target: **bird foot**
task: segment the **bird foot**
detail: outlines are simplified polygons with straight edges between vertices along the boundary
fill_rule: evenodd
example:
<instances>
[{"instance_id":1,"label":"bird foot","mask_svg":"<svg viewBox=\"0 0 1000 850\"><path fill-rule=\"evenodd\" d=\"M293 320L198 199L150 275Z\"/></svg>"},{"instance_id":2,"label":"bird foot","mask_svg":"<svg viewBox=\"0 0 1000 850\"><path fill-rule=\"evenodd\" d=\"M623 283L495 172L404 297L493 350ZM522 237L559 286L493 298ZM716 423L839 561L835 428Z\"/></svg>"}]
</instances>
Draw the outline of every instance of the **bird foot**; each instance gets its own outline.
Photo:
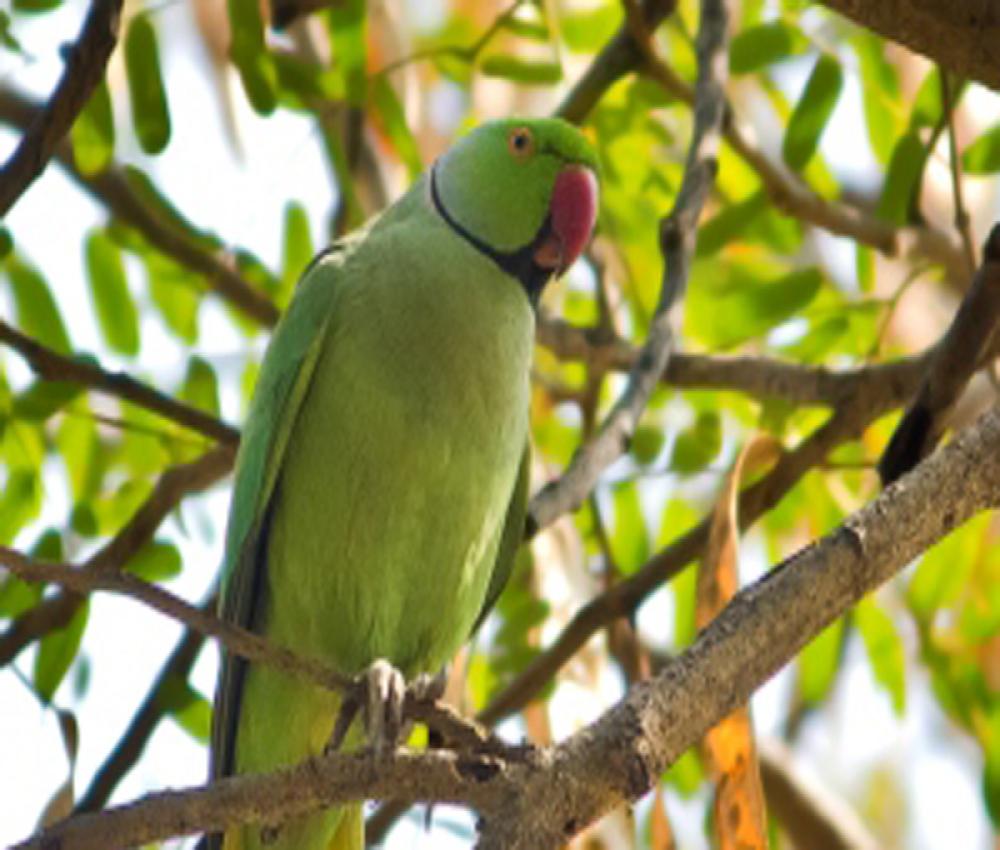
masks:
<instances>
[{"instance_id":1,"label":"bird foot","mask_svg":"<svg viewBox=\"0 0 1000 850\"><path fill-rule=\"evenodd\" d=\"M394 751L398 743L403 725L403 710L407 693L406 684L402 674L386 660L378 659L356 678L353 684L345 693L326 752L335 752L340 748L352 723L359 711L363 711L366 735L378 759Z\"/></svg>"}]
</instances>

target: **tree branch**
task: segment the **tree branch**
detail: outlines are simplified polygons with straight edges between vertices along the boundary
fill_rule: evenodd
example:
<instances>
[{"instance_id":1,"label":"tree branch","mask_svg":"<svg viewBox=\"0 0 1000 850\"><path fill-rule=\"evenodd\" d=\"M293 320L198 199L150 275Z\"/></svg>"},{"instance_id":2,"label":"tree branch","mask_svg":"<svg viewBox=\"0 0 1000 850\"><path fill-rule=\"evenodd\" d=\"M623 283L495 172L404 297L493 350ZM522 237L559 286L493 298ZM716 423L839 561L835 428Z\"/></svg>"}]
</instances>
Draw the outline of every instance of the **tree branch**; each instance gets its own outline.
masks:
<instances>
[{"instance_id":1,"label":"tree branch","mask_svg":"<svg viewBox=\"0 0 1000 850\"><path fill-rule=\"evenodd\" d=\"M724 4L708 2L702 5L702 18L697 47L699 72L695 100L695 117L684 177L672 211L661 223L660 242L664 260L664 273L656 311L651 322L647 340L630 374L626 388L602 424L596 436L580 448L561 477L542 488L532 499L529 508L530 530L548 526L556 517L581 505L603 471L626 450L648 401L667 365L673 345L672 308L680 299L686 286L696 242L698 220L717 169L716 155L725 113L724 86L727 70L725 61L727 14Z\"/></svg>"},{"instance_id":2,"label":"tree branch","mask_svg":"<svg viewBox=\"0 0 1000 850\"><path fill-rule=\"evenodd\" d=\"M897 227L857 208L819 196L804 182L774 163L748 140L737 124L735 113L727 103L724 136L727 143L757 174L769 196L776 206L787 214L837 235L844 236L871 247L889 256L919 256L944 267L950 281L965 281L968 270L961 241L931 225ZM694 103L694 90L649 48L643 70L668 92L689 105Z\"/></svg>"},{"instance_id":3,"label":"tree branch","mask_svg":"<svg viewBox=\"0 0 1000 850\"><path fill-rule=\"evenodd\" d=\"M62 140L55 148L55 158L79 185L107 208L112 215L137 231L163 254L203 276L207 287L236 309L265 326L275 325L280 314L273 302L239 273L230 253L206 249L175 224L159 213L135 191L125 170L115 164L92 176L85 175L77 168L71 146ZM31 125L42 109L29 99L6 87L0 86L0 122L23 129Z\"/></svg>"},{"instance_id":4,"label":"tree branch","mask_svg":"<svg viewBox=\"0 0 1000 850\"><path fill-rule=\"evenodd\" d=\"M55 149L69 131L76 118L103 77L107 61L117 42L122 0L93 0L76 43L68 48L63 72L46 106L39 110L25 131L16 148L0 171L0 220L4 217L24 191L44 170Z\"/></svg>"},{"instance_id":5,"label":"tree branch","mask_svg":"<svg viewBox=\"0 0 1000 850\"><path fill-rule=\"evenodd\" d=\"M141 757L153 733L167 710L165 694L174 683L186 681L204 644L205 636L192 629L186 629L181 639L170 654L142 703L134 714L128 727L111 752L95 773L88 787L80 797L74 808L74 813L96 811L105 806L119 783ZM218 599L214 595L200 608L203 612L214 612Z\"/></svg>"},{"instance_id":6,"label":"tree branch","mask_svg":"<svg viewBox=\"0 0 1000 850\"><path fill-rule=\"evenodd\" d=\"M924 0L878 0L874 3L863 0L820 0L823 4L889 40L896 41L962 75L975 80L992 89L1000 91L1000 61L994 47L1000 37L1000 7L988 0L950 0L946 2L928 2Z\"/></svg>"},{"instance_id":7,"label":"tree branch","mask_svg":"<svg viewBox=\"0 0 1000 850\"><path fill-rule=\"evenodd\" d=\"M239 431L208 413L171 397L121 372L115 373L109 372L83 359L64 356L48 348L0 319L0 342L15 350L23 357L36 375L46 380L75 383L134 403L230 447L235 447L239 440Z\"/></svg>"},{"instance_id":8,"label":"tree branch","mask_svg":"<svg viewBox=\"0 0 1000 850\"><path fill-rule=\"evenodd\" d=\"M234 459L231 447L222 446L208 452L197 460L170 468L160 476L151 493L125 526L86 562L80 572L107 574L120 569L148 542L164 519L186 495L206 489L231 469ZM63 627L69 622L80 603L79 595L63 590L43 600L16 620L0 638L0 667L12 661L23 648L43 635Z\"/></svg>"},{"instance_id":9,"label":"tree branch","mask_svg":"<svg viewBox=\"0 0 1000 850\"><path fill-rule=\"evenodd\" d=\"M742 702L836 617L940 539L980 511L1000 505L1000 410L999 406L827 536L796 554L740 593L685 652L596 721L557 746L515 758L495 756L469 758L442 751L417 754L402 750L377 764L369 751L308 760L299 766L271 774L225 779L208 788L155 794L125 806L71 818L17 846L15 850L123 848L196 831L219 830L243 822L270 824L338 802L364 798L465 802L482 813L480 848L486 850L556 847L614 806L638 798L658 782L663 770L720 719Z\"/></svg>"}]
</instances>

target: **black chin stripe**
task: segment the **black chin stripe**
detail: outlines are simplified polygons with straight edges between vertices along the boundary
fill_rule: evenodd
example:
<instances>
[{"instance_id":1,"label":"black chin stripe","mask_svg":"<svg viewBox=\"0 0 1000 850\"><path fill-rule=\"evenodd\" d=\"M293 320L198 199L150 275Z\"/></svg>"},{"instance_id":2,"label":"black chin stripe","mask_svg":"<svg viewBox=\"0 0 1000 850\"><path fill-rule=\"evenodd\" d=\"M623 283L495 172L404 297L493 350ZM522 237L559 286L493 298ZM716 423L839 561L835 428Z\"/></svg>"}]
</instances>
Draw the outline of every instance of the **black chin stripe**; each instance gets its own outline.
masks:
<instances>
[{"instance_id":1,"label":"black chin stripe","mask_svg":"<svg viewBox=\"0 0 1000 850\"><path fill-rule=\"evenodd\" d=\"M498 251L470 232L450 215L440 197L436 181L436 162L430 172L430 193L435 209L450 228L475 248L494 262L500 269L520 282L533 305L537 304L541 292L552 275L552 271L541 267L534 262L533 255L536 249L547 237L551 230L551 222L548 216L531 242L515 251L507 252Z\"/></svg>"}]
</instances>

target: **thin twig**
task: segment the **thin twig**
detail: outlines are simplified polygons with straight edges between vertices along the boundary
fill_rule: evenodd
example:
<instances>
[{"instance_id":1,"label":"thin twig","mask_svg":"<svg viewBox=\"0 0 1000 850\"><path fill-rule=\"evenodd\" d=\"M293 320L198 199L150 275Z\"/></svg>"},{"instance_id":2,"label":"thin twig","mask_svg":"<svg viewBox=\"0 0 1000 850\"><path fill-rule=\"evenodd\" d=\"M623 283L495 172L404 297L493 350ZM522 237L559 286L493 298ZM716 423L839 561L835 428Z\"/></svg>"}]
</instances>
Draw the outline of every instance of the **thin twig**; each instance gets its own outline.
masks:
<instances>
[{"instance_id":1,"label":"thin twig","mask_svg":"<svg viewBox=\"0 0 1000 850\"><path fill-rule=\"evenodd\" d=\"M724 136L727 143L757 174L772 201L785 213L837 235L844 236L871 247L888 256L910 256L921 257L944 267L950 282L957 284L965 279L965 260L960 243L932 225L897 227L858 208L843 203L822 198L801 180L775 164L758 148L751 143L739 127L732 106L727 104ZM671 94L687 104L694 103L694 89L682 79L649 47L643 71Z\"/></svg>"},{"instance_id":2,"label":"thin twig","mask_svg":"<svg viewBox=\"0 0 1000 850\"><path fill-rule=\"evenodd\" d=\"M971 229L971 220L964 201L963 184L955 130L955 113L957 105L953 94L949 71L942 66L938 66L938 73L940 80L943 113L947 128L949 151L949 167L952 185L954 205L954 224L963 244L968 274L972 274L976 267L976 254Z\"/></svg>"},{"instance_id":3,"label":"thin twig","mask_svg":"<svg viewBox=\"0 0 1000 850\"><path fill-rule=\"evenodd\" d=\"M122 372L109 372L84 359L65 356L48 348L0 319L0 342L17 351L28 363L34 373L45 380L75 383L133 403L233 448L239 442L239 431L215 417L186 403L170 397Z\"/></svg>"},{"instance_id":4,"label":"thin twig","mask_svg":"<svg viewBox=\"0 0 1000 850\"><path fill-rule=\"evenodd\" d=\"M48 102L25 130L15 150L0 170L0 220L4 217L24 191L44 170L58 145L69 131L74 121L103 77L107 62L117 42L122 0L93 0L76 42L68 48L63 72Z\"/></svg>"},{"instance_id":5,"label":"thin twig","mask_svg":"<svg viewBox=\"0 0 1000 850\"><path fill-rule=\"evenodd\" d=\"M125 572L87 569L35 560L7 547L0 546L0 563L24 581L57 584L78 595L85 595L100 591L116 593L133 599L207 636L216 638L231 652L254 663L265 664L327 689L344 689L352 681L315 660L299 656L285 648L273 645L258 635L220 619L211 612L193 605L158 586Z\"/></svg>"},{"instance_id":6,"label":"thin twig","mask_svg":"<svg viewBox=\"0 0 1000 850\"><path fill-rule=\"evenodd\" d=\"M150 494L124 527L85 563L84 569L98 573L107 573L122 569L135 554L148 542L165 518L188 494L204 490L228 472L233 464L233 450L222 445L191 462L172 467L162 474ZM46 598L13 622L0 637L0 668L14 659L21 650L44 635L63 627L69 622L80 603L80 596L62 589L58 594Z\"/></svg>"},{"instance_id":7,"label":"thin twig","mask_svg":"<svg viewBox=\"0 0 1000 850\"><path fill-rule=\"evenodd\" d=\"M698 221L717 169L716 157L725 115L724 83L726 74L725 53L725 8L710 5L723 19L703 19L698 44L699 73L695 101L695 121L683 180L672 211L660 224L660 241L665 267L656 311L651 322L647 340L630 374L626 388L602 424L596 436L580 448L561 477L543 488L532 500L529 510L533 529L545 527L562 514L579 506L593 487L602 472L627 449L648 401L667 365L673 345L672 308L681 298L686 285L695 248Z\"/></svg>"}]
</instances>

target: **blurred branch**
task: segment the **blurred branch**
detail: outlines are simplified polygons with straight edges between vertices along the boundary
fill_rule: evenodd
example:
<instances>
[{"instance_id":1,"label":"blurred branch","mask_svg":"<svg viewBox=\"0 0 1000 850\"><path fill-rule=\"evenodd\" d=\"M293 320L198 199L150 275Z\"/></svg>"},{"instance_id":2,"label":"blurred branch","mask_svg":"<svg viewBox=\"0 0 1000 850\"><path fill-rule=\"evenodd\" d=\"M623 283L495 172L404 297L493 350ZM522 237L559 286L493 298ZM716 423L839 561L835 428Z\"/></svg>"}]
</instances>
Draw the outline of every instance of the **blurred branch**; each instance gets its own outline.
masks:
<instances>
[{"instance_id":1,"label":"blurred branch","mask_svg":"<svg viewBox=\"0 0 1000 850\"><path fill-rule=\"evenodd\" d=\"M724 136L728 144L757 174L775 205L787 214L838 235L850 238L890 256L920 256L943 266L951 282L964 281L967 267L960 241L930 225L897 227L860 209L822 198L803 181L773 162L759 149L752 144L738 127L732 107L727 103ZM694 89L657 56L650 46L647 52L644 71L668 92L689 105L694 103Z\"/></svg>"},{"instance_id":2,"label":"blurred branch","mask_svg":"<svg viewBox=\"0 0 1000 850\"><path fill-rule=\"evenodd\" d=\"M660 224L660 245L664 260L664 272L656 311L651 321L648 337L630 373L626 387L594 437L580 447L561 477L542 488L533 498L529 507L529 525L534 529L545 527L562 514L581 505L603 471L626 450L648 401L667 365L673 345L672 308L681 299L686 286L696 242L698 221L717 169L716 156L725 113L724 84L728 68L725 59L728 13L724 2L705 2L702 6L702 17L697 46L699 72L695 100L695 119L683 180L672 210Z\"/></svg>"},{"instance_id":3,"label":"blurred branch","mask_svg":"<svg viewBox=\"0 0 1000 850\"><path fill-rule=\"evenodd\" d=\"M74 813L98 810L105 806L119 783L141 757L153 733L168 709L167 692L176 682L186 682L205 640L202 634L192 629L186 629L165 663L142 703L133 716L128 727L111 752L96 772L74 808ZM214 594L200 609L205 612L214 612L218 600Z\"/></svg>"},{"instance_id":4,"label":"blurred branch","mask_svg":"<svg viewBox=\"0 0 1000 850\"><path fill-rule=\"evenodd\" d=\"M879 463L879 472L884 483L890 483L910 469L935 448L946 426L948 415L988 351L1000 324L1000 224L994 226L984 247L984 258L940 344L936 347L918 394L898 425Z\"/></svg>"},{"instance_id":5,"label":"blurred branch","mask_svg":"<svg viewBox=\"0 0 1000 850\"><path fill-rule=\"evenodd\" d=\"M273 823L346 800L399 798L405 801L431 800L468 803L481 814L479 850L543 850L557 847L610 809L642 795L658 782L666 767L788 661L826 625L948 533L983 510L1000 505L1000 410L998 406L899 483L890 487L828 535L771 570L764 578L739 592L721 614L699 635L692 647L591 724L553 748L469 757L445 751L413 752L402 749L377 761L370 751L328 755L276 773L228 778L206 788L153 794L128 805L70 818L16 846L16 850L124 848L197 831L218 831L242 822Z\"/></svg>"},{"instance_id":6,"label":"blurred branch","mask_svg":"<svg viewBox=\"0 0 1000 850\"><path fill-rule=\"evenodd\" d=\"M914 391L933 354L933 346L921 354L887 363L875 363L851 369L832 370L823 366L811 366L763 356L717 356L676 351L671 355L661 379L665 384L684 389L710 389L740 392L762 400L771 398L784 400L797 404L836 407L849 403L859 393L869 396L886 393L898 398L900 386ZM639 356L639 350L619 337L591 328L581 328L545 315L538 317L537 341L562 360L579 360L598 368L625 372L633 368Z\"/></svg>"},{"instance_id":7,"label":"blurred branch","mask_svg":"<svg viewBox=\"0 0 1000 850\"><path fill-rule=\"evenodd\" d=\"M583 75L574 85L553 114L577 125L582 122L608 89L616 82L627 74L638 70L644 62L644 53L628 21L624 21L616 33L595 58ZM643 0L639 6L645 28L650 32L656 29L664 19L673 13L677 4L676 0Z\"/></svg>"},{"instance_id":8,"label":"blurred branch","mask_svg":"<svg viewBox=\"0 0 1000 850\"><path fill-rule=\"evenodd\" d=\"M276 646L254 633L222 620L213 613L193 605L157 585L142 580L126 572L83 568L35 560L7 547L0 546L0 563L24 581L54 583L79 596L100 591L116 593L136 600L206 636L215 637L230 651L254 663L266 664L289 674L329 689L343 689L352 681L315 660L301 657L282 647Z\"/></svg>"},{"instance_id":9,"label":"blurred branch","mask_svg":"<svg viewBox=\"0 0 1000 850\"><path fill-rule=\"evenodd\" d=\"M762 778L769 810L775 817L795 847L811 850L877 850L879 843L868 831L852 807L843 799L833 794L828 788L809 782L795 770L791 753L783 743L773 738L760 741L758 752Z\"/></svg>"},{"instance_id":10,"label":"blurred branch","mask_svg":"<svg viewBox=\"0 0 1000 850\"><path fill-rule=\"evenodd\" d=\"M50 349L0 319L0 342L17 351L26 361L36 375L44 380L74 383L133 403L226 445L235 447L239 440L239 431L215 417L186 403L173 398L121 372L109 372L84 359L68 357Z\"/></svg>"},{"instance_id":11,"label":"blurred branch","mask_svg":"<svg viewBox=\"0 0 1000 850\"><path fill-rule=\"evenodd\" d=\"M955 114L956 102L962 93L955 94L948 70L939 65L938 72L940 81L942 104L942 117L946 125L949 148L949 169L952 183L954 212L954 223L964 250L968 274L972 274L976 266L976 256L971 229L971 220L965 204L961 171L962 167L958 150L955 127Z\"/></svg>"},{"instance_id":12,"label":"blurred branch","mask_svg":"<svg viewBox=\"0 0 1000 850\"><path fill-rule=\"evenodd\" d=\"M266 326L273 326L277 321L279 313L273 302L239 273L231 256L225 252L209 250L160 214L135 191L124 168L114 165L92 176L85 175L77 168L71 147L64 139L55 146L55 157L77 183L106 207L113 216L140 233L163 254L203 276L207 286L236 309ZM38 104L7 87L0 85L0 122L24 130L34 122L42 111Z\"/></svg>"},{"instance_id":13,"label":"blurred branch","mask_svg":"<svg viewBox=\"0 0 1000 850\"><path fill-rule=\"evenodd\" d=\"M65 65L62 75L44 108L40 108L32 121L26 126L17 147L0 170L0 220L4 217L31 183L43 172L58 144L62 141L104 75L106 64L117 42L122 0L92 0L76 43L63 48Z\"/></svg>"},{"instance_id":14,"label":"blurred branch","mask_svg":"<svg viewBox=\"0 0 1000 850\"><path fill-rule=\"evenodd\" d=\"M121 569L151 538L164 519L187 495L206 489L230 470L234 459L232 447L219 446L194 461L172 467L162 474L150 494L126 525L106 544L87 560L79 572L97 576L109 574ZM43 636L67 625L80 603L79 595L63 588L56 594L46 598L15 621L0 638L0 667L12 661L24 647ZM22 558L16 552L11 557Z\"/></svg>"},{"instance_id":15,"label":"blurred branch","mask_svg":"<svg viewBox=\"0 0 1000 850\"><path fill-rule=\"evenodd\" d=\"M946 67L1000 92L1000 58L993 47L1000 36L1000 8L994 3L981 0L954 0L931 2L924 0L881 0L873 3L860 0L820 0L823 4L861 25L928 57Z\"/></svg>"}]
</instances>

